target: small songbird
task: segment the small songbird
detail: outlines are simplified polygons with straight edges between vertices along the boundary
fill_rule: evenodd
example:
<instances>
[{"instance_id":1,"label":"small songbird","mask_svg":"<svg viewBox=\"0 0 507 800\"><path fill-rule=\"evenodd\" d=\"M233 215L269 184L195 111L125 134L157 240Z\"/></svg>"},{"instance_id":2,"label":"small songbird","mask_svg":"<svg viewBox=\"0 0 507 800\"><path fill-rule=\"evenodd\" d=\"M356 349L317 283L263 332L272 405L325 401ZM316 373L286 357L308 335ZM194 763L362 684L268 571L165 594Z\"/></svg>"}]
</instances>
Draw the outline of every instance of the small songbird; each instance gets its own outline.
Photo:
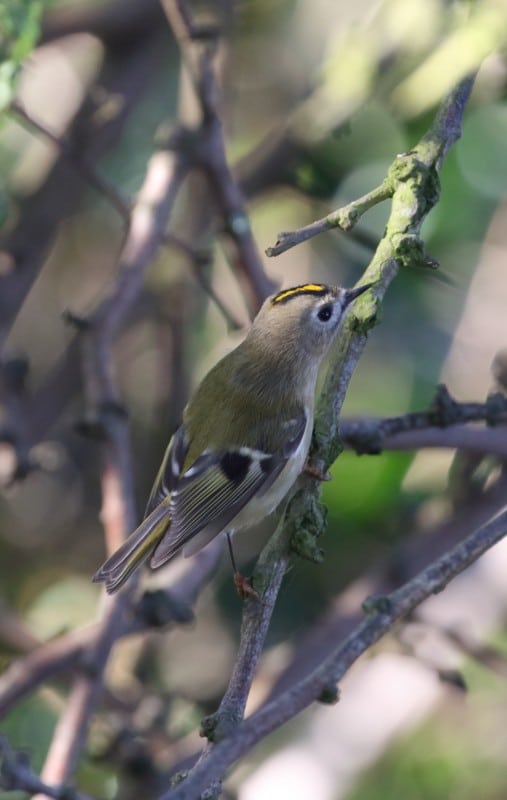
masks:
<instances>
[{"instance_id":1,"label":"small songbird","mask_svg":"<svg viewBox=\"0 0 507 800\"><path fill-rule=\"evenodd\" d=\"M139 565L149 559L150 568L161 567L181 549L185 557L194 554L220 533L230 534L254 526L278 507L305 466L313 429L315 388L320 365L343 320L348 305L371 286L365 285L352 289L310 283L281 291L265 300L244 341L216 364L202 381L184 411L183 422L170 441L150 495L142 523L94 575L94 582L104 582L109 593L115 592Z\"/></svg>"}]
</instances>

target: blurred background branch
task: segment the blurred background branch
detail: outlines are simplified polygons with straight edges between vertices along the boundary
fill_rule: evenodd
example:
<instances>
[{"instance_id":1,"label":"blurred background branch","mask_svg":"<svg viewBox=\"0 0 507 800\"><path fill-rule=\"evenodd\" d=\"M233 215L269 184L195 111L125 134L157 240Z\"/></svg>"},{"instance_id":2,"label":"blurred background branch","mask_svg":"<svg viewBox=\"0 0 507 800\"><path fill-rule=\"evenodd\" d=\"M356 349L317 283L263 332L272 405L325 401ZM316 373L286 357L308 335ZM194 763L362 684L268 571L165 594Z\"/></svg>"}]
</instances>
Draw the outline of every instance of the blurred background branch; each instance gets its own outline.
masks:
<instances>
[{"instance_id":1,"label":"blurred background branch","mask_svg":"<svg viewBox=\"0 0 507 800\"><path fill-rule=\"evenodd\" d=\"M232 697L233 723L289 691L328 658L360 621L365 596L390 593L487 521L505 502L505 443L501 353L505 345L506 27L504 9L496 1L412 3L334 0L240 6L221 0L191 5L144 0L7 1L0 10L0 306L1 356L0 481L0 706L11 755L30 750L29 779L39 781L51 740L64 746L46 762L47 793L67 791L74 761L79 791L95 797L154 798L166 792L173 774L190 769L201 751L197 727ZM271 599L262 618L247 606L243 633L227 567L216 570L221 548L148 577L118 605L104 603L89 579L104 556L132 526L193 384L228 349L271 287L316 281L353 285L381 242L380 268L398 274L383 302L383 322L369 339L351 383L340 352L334 354L322 397L327 411L317 428L313 463L334 476L321 492L329 521L318 543L297 531L298 547L321 563L292 558L279 594L286 558L275 560ZM506 550L504 542L410 615L347 674L336 710L317 703L254 752L227 778L222 792L242 800L284 794L296 800L380 800L393 794L419 800L452 796L492 800L505 795ZM275 260L263 254L280 230L304 231L343 208L355 211L355 198L368 198L355 227L308 239ZM432 137L424 139L440 102L455 84L479 69L459 143L440 162L461 128L468 86L446 106ZM381 186L387 173L409 224L387 229L389 202L370 205L372 187ZM319 486L304 478L313 508L307 524L324 530ZM238 542L240 560L250 561L262 546L247 537ZM358 458L347 440L362 430L361 448L380 454ZM431 406L436 384L449 386L450 401ZM182 162L168 206L157 205ZM428 216L439 190L433 165L441 168L442 196ZM270 542L288 554L288 533ZM365 304L361 326L379 309ZM354 363L361 348L355 344L345 363ZM296 521L306 501L299 498L292 513Z\"/></svg>"}]
</instances>

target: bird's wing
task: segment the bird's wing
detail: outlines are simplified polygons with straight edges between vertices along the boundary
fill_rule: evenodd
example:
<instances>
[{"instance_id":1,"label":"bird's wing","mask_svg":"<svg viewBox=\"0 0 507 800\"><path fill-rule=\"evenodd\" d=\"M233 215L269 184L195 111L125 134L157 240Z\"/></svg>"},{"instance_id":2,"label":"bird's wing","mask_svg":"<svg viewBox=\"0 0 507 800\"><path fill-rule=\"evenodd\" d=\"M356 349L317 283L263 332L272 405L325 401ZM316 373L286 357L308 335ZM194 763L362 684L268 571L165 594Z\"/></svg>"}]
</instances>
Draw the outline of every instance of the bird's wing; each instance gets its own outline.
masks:
<instances>
[{"instance_id":1,"label":"bird's wing","mask_svg":"<svg viewBox=\"0 0 507 800\"><path fill-rule=\"evenodd\" d=\"M154 509L176 488L182 472L185 459L188 449L188 442L184 426L182 425L177 430L171 439L167 448L149 497L145 511L145 518L149 516Z\"/></svg>"},{"instance_id":2,"label":"bird's wing","mask_svg":"<svg viewBox=\"0 0 507 800\"><path fill-rule=\"evenodd\" d=\"M297 417L286 422L284 427L285 433L283 446L273 454L247 447L232 448L218 451L206 451L180 476L171 492L170 513L171 525L156 548L150 562L153 568L160 566L197 534L204 534L204 539L208 541L225 528L255 494L262 495L268 490L282 471L288 460L301 443L306 425L306 415L302 413ZM152 498L164 497L168 494L164 483L162 488L155 486L147 508L151 509ZM166 467L162 466L160 475L171 474L172 454L165 458Z\"/></svg>"}]
</instances>

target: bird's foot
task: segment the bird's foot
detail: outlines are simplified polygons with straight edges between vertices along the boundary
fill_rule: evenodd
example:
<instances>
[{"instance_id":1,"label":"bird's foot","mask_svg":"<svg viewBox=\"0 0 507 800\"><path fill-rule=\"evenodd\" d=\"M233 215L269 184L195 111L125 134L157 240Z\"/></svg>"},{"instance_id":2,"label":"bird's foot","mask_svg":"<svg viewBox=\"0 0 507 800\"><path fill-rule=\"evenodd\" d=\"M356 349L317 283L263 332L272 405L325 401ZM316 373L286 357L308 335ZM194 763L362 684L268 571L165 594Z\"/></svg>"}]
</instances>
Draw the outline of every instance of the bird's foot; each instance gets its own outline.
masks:
<instances>
[{"instance_id":1,"label":"bird's foot","mask_svg":"<svg viewBox=\"0 0 507 800\"><path fill-rule=\"evenodd\" d=\"M332 477L329 472L323 472L317 467L311 464L307 461L304 466L303 471L311 476L317 480L324 482L331 481Z\"/></svg>"},{"instance_id":2,"label":"bird's foot","mask_svg":"<svg viewBox=\"0 0 507 800\"><path fill-rule=\"evenodd\" d=\"M239 596L242 600L246 600L248 598L253 598L260 601L259 593L253 588L252 579L241 574L238 570L234 574L234 583Z\"/></svg>"}]
</instances>

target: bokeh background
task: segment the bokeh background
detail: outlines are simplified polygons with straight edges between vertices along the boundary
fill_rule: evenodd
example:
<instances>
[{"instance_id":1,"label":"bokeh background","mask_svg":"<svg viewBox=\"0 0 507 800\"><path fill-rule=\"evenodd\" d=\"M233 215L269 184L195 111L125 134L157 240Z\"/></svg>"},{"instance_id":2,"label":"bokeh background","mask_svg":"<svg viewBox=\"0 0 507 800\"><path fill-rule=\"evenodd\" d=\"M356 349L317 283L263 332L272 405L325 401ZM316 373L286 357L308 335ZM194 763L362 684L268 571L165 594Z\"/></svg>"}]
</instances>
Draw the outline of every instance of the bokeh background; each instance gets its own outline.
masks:
<instances>
[{"instance_id":1,"label":"bokeh background","mask_svg":"<svg viewBox=\"0 0 507 800\"><path fill-rule=\"evenodd\" d=\"M459 401L484 400L492 385L491 361L507 343L507 69L507 5L504 1L384 0L256 0L233 2L190 4L205 19L219 19L224 31L221 104L229 157L247 199L254 235L262 253L280 231L298 228L378 185L396 154L410 149L431 123L440 97L467 71L481 64L460 140L444 162L441 199L422 229L428 250L441 265L439 270L408 269L396 279L352 382L343 415L394 415L428 407L441 380ZM128 199L140 188L151 153L178 118L192 120L195 113L177 47L158 4L149 0L46 2L6 0L1 10L0 127L0 303L4 397L0 451L0 668L45 639L93 622L100 614L100 589L89 581L105 554L100 511L100 443L80 434L86 414L79 360L65 357L76 333L61 317L66 310L88 315L112 285L123 234L122 218L48 138L11 111L12 100L83 156ZM257 748L230 777L226 791L242 800L277 797L362 800L498 799L507 796L507 728L506 548L499 546L359 663L344 682L339 706L312 708ZM427 450L359 457L348 451L341 456L322 495L329 510L323 565L297 561L284 583L250 706L255 707L319 651L340 615L358 612L378 564L398 567L413 539L421 567L430 560L434 543L456 542L502 480L502 465L490 459L479 463L466 487L448 483L454 451ZM197 602L194 622L169 632L134 637L116 646L108 673L108 699L95 718L78 780L84 791L100 797L157 795L166 774L199 747L198 720L215 708L226 685L235 654L241 612L225 557L217 576ZM180 249L165 247L150 267L142 293L115 344L116 377L128 415L136 473L136 501L141 512L166 444L192 387L219 357L241 339L196 279L195 268ZM388 217L385 203L366 214L354 234L328 233L277 258L263 257L266 273L282 287L308 280L352 285L368 262ZM221 224L198 174L183 187L169 229L203 251L202 271L234 319L247 326L249 313L231 254L217 236ZM46 686L18 705L0 725L13 745L29 749L35 765L41 765L69 684L64 680ZM247 571L256 549L245 542L241 555Z\"/></svg>"}]
</instances>

